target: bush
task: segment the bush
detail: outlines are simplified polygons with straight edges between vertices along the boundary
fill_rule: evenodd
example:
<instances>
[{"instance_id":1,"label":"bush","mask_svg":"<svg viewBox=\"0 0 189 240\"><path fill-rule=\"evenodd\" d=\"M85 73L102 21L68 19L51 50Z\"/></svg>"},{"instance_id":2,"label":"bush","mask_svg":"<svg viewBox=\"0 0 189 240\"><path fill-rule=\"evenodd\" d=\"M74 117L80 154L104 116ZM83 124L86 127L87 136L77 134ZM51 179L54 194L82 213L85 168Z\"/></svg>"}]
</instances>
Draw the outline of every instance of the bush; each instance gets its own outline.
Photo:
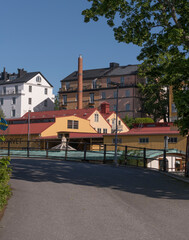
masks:
<instances>
[{"instance_id":1,"label":"bush","mask_svg":"<svg viewBox=\"0 0 189 240\"><path fill-rule=\"evenodd\" d=\"M10 197L11 193L11 189L9 183L11 172L12 171L10 167L10 159L9 157L5 157L0 159L0 210L2 210L4 206L7 202L8 197Z\"/></svg>"},{"instance_id":2,"label":"bush","mask_svg":"<svg viewBox=\"0 0 189 240\"><path fill-rule=\"evenodd\" d=\"M154 123L154 120L150 118L135 118L135 124L139 124L148 123Z\"/></svg>"}]
</instances>

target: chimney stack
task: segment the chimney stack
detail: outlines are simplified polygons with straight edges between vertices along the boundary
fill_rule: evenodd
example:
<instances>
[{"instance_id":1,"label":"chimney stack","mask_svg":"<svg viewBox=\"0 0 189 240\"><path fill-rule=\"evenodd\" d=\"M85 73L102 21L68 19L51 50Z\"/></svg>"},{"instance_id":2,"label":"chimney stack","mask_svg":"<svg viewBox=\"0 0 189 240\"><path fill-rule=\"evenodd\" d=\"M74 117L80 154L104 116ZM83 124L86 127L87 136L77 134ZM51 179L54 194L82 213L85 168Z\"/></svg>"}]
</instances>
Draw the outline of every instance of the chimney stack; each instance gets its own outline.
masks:
<instances>
[{"instance_id":1,"label":"chimney stack","mask_svg":"<svg viewBox=\"0 0 189 240\"><path fill-rule=\"evenodd\" d=\"M83 62L82 55L80 55L78 59L78 100L77 107L78 109L82 109L83 108L82 104L83 106L82 102L83 104Z\"/></svg>"}]
</instances>

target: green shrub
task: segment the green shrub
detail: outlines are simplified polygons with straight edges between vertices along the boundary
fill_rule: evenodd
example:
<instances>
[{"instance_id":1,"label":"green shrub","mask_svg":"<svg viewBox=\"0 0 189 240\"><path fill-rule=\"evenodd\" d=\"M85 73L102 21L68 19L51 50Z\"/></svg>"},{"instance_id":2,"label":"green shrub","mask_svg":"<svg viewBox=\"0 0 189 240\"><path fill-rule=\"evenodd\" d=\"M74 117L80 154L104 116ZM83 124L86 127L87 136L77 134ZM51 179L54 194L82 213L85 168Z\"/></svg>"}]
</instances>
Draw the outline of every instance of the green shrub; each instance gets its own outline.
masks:
<instances>
[{"instance_id":1,"label":"green shrub","mask_svg":"<svg viewBox=\"0 0 189 240\"><path fill-rule=\"evenodd\" d=\"M4 157L0 159L0 210L2 210L2 209L7 202L8 197L10 197L11 193L11 189L9 183L11 172L12 171L10 165L10 158L8 157Z\"/></svg>"},{"instance_id":2,"label":"green shrub","mask_svg":"<svg viewBox=\"0 0 189 240\"><path fill-rule=\"evenodd\" d=\"M135 119L134 123L138 124L149 123L154 123L154 120L150 118L135 118Z\"/></svg>"}]
</instances>

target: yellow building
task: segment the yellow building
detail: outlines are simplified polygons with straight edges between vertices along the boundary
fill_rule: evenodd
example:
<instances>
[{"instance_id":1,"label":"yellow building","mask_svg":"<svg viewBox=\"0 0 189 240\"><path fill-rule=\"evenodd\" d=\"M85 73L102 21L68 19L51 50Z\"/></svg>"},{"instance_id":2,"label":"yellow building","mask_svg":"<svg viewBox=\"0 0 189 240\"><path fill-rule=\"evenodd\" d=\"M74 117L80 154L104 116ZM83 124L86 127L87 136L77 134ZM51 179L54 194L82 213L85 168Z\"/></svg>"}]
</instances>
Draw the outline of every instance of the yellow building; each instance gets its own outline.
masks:
<instances>
[{"instance_id":1,"label":"yellow building","mask_svg":"<svg viewBox=\"0 0 189 240\"><path fill-rule=\"evenodd\" d=\"M186 150L186 137L184 137L180 135L178 130L170 123L149 123L151 124L135 125L135 127L129 131L125 133L118 133L118 150L124 150L124 146L128 146L140 148L161 149L165 149L165 137L168 137L168 149L176 149L180 151L185 152ZM108 150L114 150L115 134L108 134L103 136L104 138L104 144L107 144Z\"/></svg>"}]
</instances>

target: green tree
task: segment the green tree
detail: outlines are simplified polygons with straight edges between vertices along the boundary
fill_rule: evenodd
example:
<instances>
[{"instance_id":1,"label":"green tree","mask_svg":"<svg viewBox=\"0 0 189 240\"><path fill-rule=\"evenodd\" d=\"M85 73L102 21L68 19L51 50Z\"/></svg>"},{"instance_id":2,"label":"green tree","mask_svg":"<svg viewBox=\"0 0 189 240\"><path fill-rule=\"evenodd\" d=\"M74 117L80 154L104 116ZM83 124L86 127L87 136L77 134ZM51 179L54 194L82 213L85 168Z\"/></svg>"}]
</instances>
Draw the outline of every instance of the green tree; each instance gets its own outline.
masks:
<instances>
[{"instance_id":1,"label":"green tree","mask_svg":"<svg viewBox=\"0 0 189 240\"><path fill-rule=\"evenodd\" d=\"M124 122L130 129L133 128L134 120L134 118L127 116L129 115L124 115L126 116L122 119Z\"/></svg>"},{"instance_id":2,"label":"green tree","mask_svg":"<svg viewBox=\"0 0 189 240\"><path fill-rule=\"evenodd\" d=\"M0 118L5 118L5 115L2 109L0 107Z\"/></svg>"},{"instance_id":3,"label":"green tree","mask_svg":"<svg viewBox=\"0 0 189 240\"><path fill-rule=\"evenodd\" d=\"M115 39L119 42L132 43L141 47L141 52L137 59L144 61L140 68L140 74L154 80L158 78L158 84L163 87L171 85L173 86L173 91L174 101L177 108L179 119L177 123L182 133L187 135L189 127L188 115L187 117L183 112L183 103L187 108L187 98L183 98L182 106L179 98L183 93L183 85L189 88L189 56L189 1L183 0L176 1L174 0L96 0L87 0L92 3L91 8L87 9L82 12L85 22L89 22L91 20L98 21L99 17L104 16L107 20L108 25L113 28Z\"/></svg>"},{"instance_id":4,"label":"green tree","mask_svg":"<svg viewBox=\"0 0 189 240\"><path fill-rule=\"evenodd\" d=\"M54 110L59 110L59 95L56 95L55 97L55 101Z\"/></svg>"},{"instance_id":5,"label":"green tree","mask_svg":"<svg viewBox=\"0 0 189 240\"><path fill-rule=\"evenodd\" d=\"M161 86L156 79L148 79L148 81L146 85L140 84L138 84L139 88L139 92L141 93L142 111L143 112L147 113L147 115L152 117L154 121L155 122L160 121L158 120L162 119L166 122L168 119L168 109L169 111L168 102L169 104L168 97L168 88L164 87Z\"/></svg>"}]
</instances>

